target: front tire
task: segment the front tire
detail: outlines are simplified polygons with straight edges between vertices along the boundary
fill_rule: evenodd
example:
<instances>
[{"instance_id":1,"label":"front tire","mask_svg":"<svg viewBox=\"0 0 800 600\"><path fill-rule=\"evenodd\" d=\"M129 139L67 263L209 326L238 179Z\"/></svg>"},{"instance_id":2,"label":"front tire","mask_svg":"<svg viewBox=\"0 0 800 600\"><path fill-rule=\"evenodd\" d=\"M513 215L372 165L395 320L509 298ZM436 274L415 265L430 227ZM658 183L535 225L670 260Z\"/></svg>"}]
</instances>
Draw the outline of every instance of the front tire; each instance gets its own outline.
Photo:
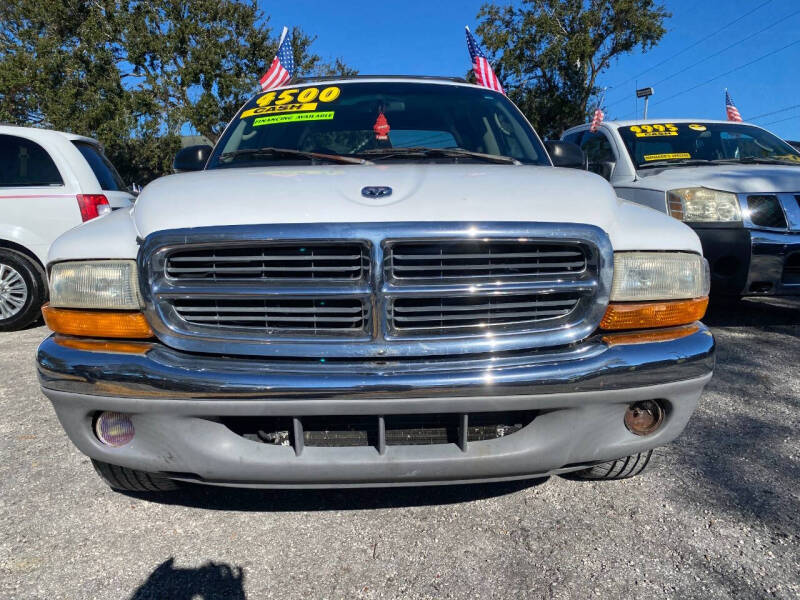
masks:
<instances>
[{"instance_id":1,"label":"front tire","mask_svg":"<svg viewBox=\"0 0 800 600\"><path fill-rule=\"evenodd\" d=\"M586 469L574 472L573 474L576 478L590 480L615 480L629 478L639 474L648 466L653 450L633 455L604 463L598 464Z\"/></svg>"},{"instance_id":2,"label":"front tire","mask_svg":"<svg viewBox=\"0 0 800 600\"><path fill-rule=\"evenodd\" d=\"M127 468L91 459L94 467L98 475L113 489L121 491L142 492L160 492L177 490L180 486L177 482L157 473L151 473Z\"/></svg>"},{"instance_id":3,"label":"front tire","mask_svg":"<svg viewBox=\"0 0 800 600\"><path fill-rule=\"evenodd\" d=\"M42 267L36 262L22 253L6 248L0 248L0 331L16 331L24 328L40 317L41 307L47 299L48 293L46 275Z\"/></svg>"}]
</instances>

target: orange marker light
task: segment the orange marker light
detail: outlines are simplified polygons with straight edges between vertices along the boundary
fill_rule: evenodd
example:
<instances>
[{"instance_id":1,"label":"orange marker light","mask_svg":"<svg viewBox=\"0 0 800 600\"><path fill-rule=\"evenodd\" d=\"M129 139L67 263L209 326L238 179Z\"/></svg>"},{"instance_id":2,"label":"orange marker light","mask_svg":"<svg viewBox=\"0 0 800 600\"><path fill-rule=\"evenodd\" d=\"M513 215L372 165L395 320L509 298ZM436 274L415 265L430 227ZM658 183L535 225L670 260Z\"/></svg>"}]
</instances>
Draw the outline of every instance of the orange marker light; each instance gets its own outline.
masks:
<instances>
[{"instance_id":1,"label":"orange marker light","mask_svg":"<svg viewBox=\"0 0 800 600\"><path fill-rule=\"evenodd\" d=\"M139 312L105 311L95 311L55 308L45 305L42 310L46 325L56 333L85 337L108 338L132 338L139 339L150 338L154 335L143 314Z\"/></svg>"},{"instance_id":2,"label":"orange marker light","mask_svg":"<svg viewBox=\"0 0 800 600\"><path fill-rule=\"evenodd\" d=\"M708 303L708 297L694 299L658 302L610 303L600 325L600 329L609 330L640 329L664 327L687 324L701 319L705 314Z\"/></svg>"},{"instance_id":3,"label":"orange marker light","mask_svg":"<svg viewBox=\"0 0 800 600\"><path fill-rule=\"evenodd\" d=\"M665 329L636 331L634 332L612 333L602 337L602 341L609 346L660 342L676 340L693 334L700 330L698 325L693 324L681 327L673 327Z\"/></svg>"},{"instance_id":4,"label":"orange marker light","mask_svg":"<svg viewBox=\"0 0 800 600\"><path fill-rule=\"evenodd\" d=\"M54 338L55 343L64 347L80 350L84 350L96 352L136 354L144 355L152 348L152 344L147 342L117 341L67 337L57 334Z\"/></svg>"}]
</instances>

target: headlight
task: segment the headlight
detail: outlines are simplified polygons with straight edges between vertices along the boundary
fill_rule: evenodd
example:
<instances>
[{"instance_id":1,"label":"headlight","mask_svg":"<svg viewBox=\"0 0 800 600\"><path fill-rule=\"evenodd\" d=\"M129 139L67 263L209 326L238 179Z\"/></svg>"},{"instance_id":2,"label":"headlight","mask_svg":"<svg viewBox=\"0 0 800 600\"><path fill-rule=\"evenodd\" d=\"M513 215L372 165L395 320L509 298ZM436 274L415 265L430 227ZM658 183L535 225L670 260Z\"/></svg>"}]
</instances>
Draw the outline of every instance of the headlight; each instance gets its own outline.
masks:
<instances>
[{"instance_id":1,"label":"headlight","mask_svg":"<svg viewBox=\"0 0 800 600\"><path fill-rule=\"evenodd\" d=\"M50 276L50 306L60 308L102 309L117 310L139 310L142 304L139 292L136 264L133 260L103 260L99 261L64 262L53 265Z\"/></svg>"},{"instance_id":2,"label":"headlight","mask_svg":"<svg viewBox=\"0 0 800 600\"><path fill-rule=\"evenodd\" d=\"M707 296L709 291L709 274L707 260L696 254L676 252L622 252L614 254L614 270L611 297L612 302L667 300L698 298Z\"/></svg>"},{"instance_id":3,"label":"headlight","mask_svg":"<svg viewBox=\"0 0 800 600\"><path fill-rule=\"evenodd\" d=\"M669 190L667 196L669 211L672 216L686 222L732 222L741 221L741 212L738 199L735 194L699 187Z\"/></svg>"}]
</instances>

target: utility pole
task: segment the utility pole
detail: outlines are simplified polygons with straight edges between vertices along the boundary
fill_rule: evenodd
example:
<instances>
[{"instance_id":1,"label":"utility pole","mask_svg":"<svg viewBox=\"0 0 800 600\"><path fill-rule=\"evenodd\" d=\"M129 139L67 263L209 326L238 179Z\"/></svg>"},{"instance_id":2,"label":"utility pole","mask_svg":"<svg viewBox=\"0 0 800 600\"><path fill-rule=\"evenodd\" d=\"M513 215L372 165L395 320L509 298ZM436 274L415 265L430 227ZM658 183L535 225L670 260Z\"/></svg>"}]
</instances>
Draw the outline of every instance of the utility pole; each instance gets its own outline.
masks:
<instances>
[{"instance_id":1,"label":"utility pole","mask_svg":"<svg viewBox=\"0 0 800 600\"><path fill-rule=\"evenodd\" d=\"M647 116L648 108L649 98L654 92L654 88L650 87L642 88L636 90L636 98L645 98L644 110L644 114L643 118L647 120Z\"/></svg>"}]
</instances>

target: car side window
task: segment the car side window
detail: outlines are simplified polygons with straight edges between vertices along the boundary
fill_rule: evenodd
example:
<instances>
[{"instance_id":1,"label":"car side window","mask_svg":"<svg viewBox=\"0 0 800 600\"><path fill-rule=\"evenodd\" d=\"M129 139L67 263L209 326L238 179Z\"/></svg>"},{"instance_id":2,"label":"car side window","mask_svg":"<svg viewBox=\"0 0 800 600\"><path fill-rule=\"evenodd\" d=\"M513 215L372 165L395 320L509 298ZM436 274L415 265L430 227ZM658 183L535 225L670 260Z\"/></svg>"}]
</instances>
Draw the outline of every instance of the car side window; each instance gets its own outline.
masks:
<instances>
[{"instance_id":1,"label":"car side window","mask_svg":"<svg viewBox=\"0 0 800 600\"><path fill-rule=\"evenodd\" d=\"M589 170L610 180L612 169L612 165L616 160L611 144L605 134L601 132L593 133L586 131L581 143L581 147L587 156L589 165Z\"/></svg>"},{"instance_id":2,"label":"car side window","mask_svg":"<svg viewBox=\"0 0 800 600\"><path fill-rule=\"evenodd\" d=\"M584 131L578 131L563 136L561 140L578 145L580 145L582 135L583 135Z\"/></svg>"},{"instance_id":3,"label":"car side window","mask_svg":"<svg viewBox=\"0 0 800 600\"><path fill-rule=\"evenodd\" d=\"M55 164L47 151L38 144L30 140L21 137L8 135L0 135L0 187L34 187L63 185L63 180Z\"/></svg>"}]
</instances>

